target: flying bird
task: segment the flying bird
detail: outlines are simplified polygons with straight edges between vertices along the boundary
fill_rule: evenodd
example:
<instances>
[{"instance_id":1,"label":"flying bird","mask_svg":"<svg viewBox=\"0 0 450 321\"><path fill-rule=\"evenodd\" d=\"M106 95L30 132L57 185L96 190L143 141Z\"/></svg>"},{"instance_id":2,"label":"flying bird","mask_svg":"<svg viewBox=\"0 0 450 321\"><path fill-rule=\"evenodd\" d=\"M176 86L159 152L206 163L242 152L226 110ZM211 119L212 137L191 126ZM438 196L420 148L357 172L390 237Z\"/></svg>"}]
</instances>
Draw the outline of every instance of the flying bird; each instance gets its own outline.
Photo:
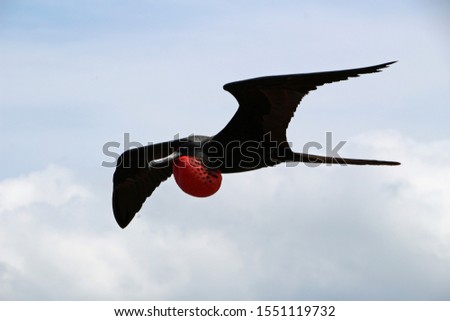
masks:
<instances>
[{"instance_id":1,"label":"flying bird","mask_svg":"<svg viewBox=\"0 0 450 321\"><path fill-rule=\"evenodd\" d=\"M124 228L128 225L147 199L159 185L173 174L177 184L184 192L197 197L206 197L215 193L220 187L223 174L243 172L276 165L285 162L299 162L323 164L374 165L400 165L399 162L322 156L293 152L287 140L286 131L296 109L303 97L321 85L341 81L364 74L379 72L396 61L363 68L323 72L261 77L228 83L223 88L234 96L239 104L237 111L225 127L214 136L193 135L188 137L128 150L118 158L113 179L113 189L112 202L115 219L120 227Z\"/></svg>"}]
</instances>

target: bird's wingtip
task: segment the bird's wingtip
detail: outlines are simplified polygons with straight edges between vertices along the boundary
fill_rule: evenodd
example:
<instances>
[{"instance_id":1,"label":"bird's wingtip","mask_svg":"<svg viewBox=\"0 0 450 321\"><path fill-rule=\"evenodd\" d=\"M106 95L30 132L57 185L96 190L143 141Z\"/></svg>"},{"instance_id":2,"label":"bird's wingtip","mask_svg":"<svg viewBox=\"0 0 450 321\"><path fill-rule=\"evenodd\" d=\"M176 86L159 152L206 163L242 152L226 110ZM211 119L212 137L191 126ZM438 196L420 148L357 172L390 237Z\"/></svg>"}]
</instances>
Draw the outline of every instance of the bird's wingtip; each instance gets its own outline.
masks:
<instances>
[{"instance_id":1,"label":"bird's wingtip","mask_svg":"<svg viewBox=\"0 0 450 321\"><path fill-rule=\"evenodd\" d=\"M398 60L392 60L394 61L387 62L379 66L381 66L381 68L389 67L389 66L398 62Z\"/></svg>"},{"instance_id":2,"label":"bird's wingtip","mask_svg":"<svg viewBox=\"0 0 450 321\"><path fill-rule=\"evenodd\" d=\"M119 227L123 229L127 227L135 215L129 212L130 211L126 208L120 207L118 193L114 190L112 199L113 203L113 213L116 221L119 226Z\"/></svg>"}]
</instances>

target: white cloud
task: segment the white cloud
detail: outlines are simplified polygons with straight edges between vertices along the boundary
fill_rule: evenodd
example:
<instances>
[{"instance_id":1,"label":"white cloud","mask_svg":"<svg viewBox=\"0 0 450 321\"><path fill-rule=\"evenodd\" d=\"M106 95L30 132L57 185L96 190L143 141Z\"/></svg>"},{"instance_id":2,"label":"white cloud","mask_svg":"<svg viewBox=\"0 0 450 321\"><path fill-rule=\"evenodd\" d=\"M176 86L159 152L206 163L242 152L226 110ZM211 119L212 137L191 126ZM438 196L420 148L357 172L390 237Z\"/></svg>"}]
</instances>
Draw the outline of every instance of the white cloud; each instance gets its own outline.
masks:
<instances>
[{"instance_id":1,"label":"white cloud","mask_svg":"<svg viewBox=\"0 0 450 321\"><path fill-rule=\"evenodd\" d=\"M381 155L392 157L396 154L398 158L402 159L402 166L396 171L389 174L394 183L389 187L396 197L389 202L393 214L390 218L392 225L399 226L399 237L411 238L410 242L415 242L417 247L432 252L448 261L450 257L449 251L450 245L450 200L447 196L450 192L450 187L448 183L450 179L450 155L446 152L450 147L450 140L445 140L433 142L419 142L401 137L398 133L390 133L366 135L359 138L360 143L367 141L370 148L374 150Z\"/></svg>"},{"instance_id":2,"label":"white cloud","mask_svg":"<svg viewBox=\"0 0 450 321\"><path fill-rule=\"evenodd\" d=\"M107 183L108 199L103 199L104 193L79 184L71 170L52 165L45 169L0 182L1 216L3 223L0 229L0 279L2 283L0 294L1 299L115 299L152 297L156 299L190 295L195 287L195 276L206 279L221 276L225 286L229 281L228 272L239 270L241 264L236 254L238 250L233 243L226 239L222 232L204 228L194 231L183 231L181 226L166 222L148 228L136 221L135 230L123 231L116 227L111 213L109 198L110 187ZM110 229L106 230L92 224L99 220L90 217L107 211L107 216L98 216L110 222ZM91 196L102 197L102 204L99 208L97 200ZM207 289L200 287L198 293L209 293ZM132 234L138 232L138 237Z\"/></svg>"},{"instance_id":3,"label":"white cloud","mask_svg":"<svg viewBox=\"0 0 450 321\"><path fill-rule=\"evenodd\" d=\"M76 197L88 197L88 191L80 185L75 184L71 184L72 176L69 171L61 167L53 165L49 165L45 170L39 172L35 172L15 178L5 180L0 182L0 212L14 210L31 205L35 203L47 204L56 207L61 205Z\"/></svg>"},{"instance_id":4,"label":"white cloud","mask_svg":"<svg viewBox=\"0 0 450 321\"><path fill-rule=\"evenodd\" d=\"M348 143L354 156L402 160L403 166L394 168L322 167L279 167L236 175L225 175L222 190L210 199L196 199L183 194L172 181L164 183L146 203L138 216L125 231L116 227L110 208L110 183L105 181L100 189L81 185L72 171L56 166L0 182L2 203L0 235L0 277L2 284L0 295L3 299L313 299L449 299L450 279L447 272L450 267L449 203L446 196L450 192L446 183L450 174L446 155L439 153L450 144L446 141L430 144L418 143L397 133L387 132L362 135ZM26 190L22 197L8 199L8 195L19 195L22 190Z\"/></svg>"}]
</instances>

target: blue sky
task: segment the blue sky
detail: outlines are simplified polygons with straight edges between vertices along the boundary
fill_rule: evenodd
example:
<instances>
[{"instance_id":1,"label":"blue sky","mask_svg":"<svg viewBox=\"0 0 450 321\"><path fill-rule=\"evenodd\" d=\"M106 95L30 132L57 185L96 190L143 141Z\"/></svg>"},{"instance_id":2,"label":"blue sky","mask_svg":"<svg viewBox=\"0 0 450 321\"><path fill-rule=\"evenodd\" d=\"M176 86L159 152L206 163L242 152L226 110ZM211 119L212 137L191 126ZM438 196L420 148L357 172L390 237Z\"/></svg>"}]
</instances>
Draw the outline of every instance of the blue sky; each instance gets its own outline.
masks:
<instances>
[{"instance_id":1,"label":"blue sky","mask_svg":"<svg viewBox=\"0 0 450 321\"><path fill-rule=\"evenodd\" d=\"M397 3L374 1L361 3L322 1L303 3L296 1L83 1L2 1L0 8L0 91L2 167L0 176L0 274L0 299L288 299L450 299L450 210L448 182L450 178L448 112L450 71L448 38L450 9L446 1ZM224 83L258 76L360 67L399 59L398 63L382 72L319 88L304 99L288 129L288 137L297 151L310 140L325 144L325 132L333 132L334 141L346 140L341 156L398 160L404 164L399 168L380 168L281 166L245 174L225 176L221 190L209 199L196 199L183 194L172 180L161 185L126 231L115 226L110 204L112 169L100 166L103 161L111 161L101 152L105 143L112 141L123 143L124 133L140 143L164 141L193 133L211 135L221 130L238 107L233 97L221 89Z\"/></svg>"}]
</instances>

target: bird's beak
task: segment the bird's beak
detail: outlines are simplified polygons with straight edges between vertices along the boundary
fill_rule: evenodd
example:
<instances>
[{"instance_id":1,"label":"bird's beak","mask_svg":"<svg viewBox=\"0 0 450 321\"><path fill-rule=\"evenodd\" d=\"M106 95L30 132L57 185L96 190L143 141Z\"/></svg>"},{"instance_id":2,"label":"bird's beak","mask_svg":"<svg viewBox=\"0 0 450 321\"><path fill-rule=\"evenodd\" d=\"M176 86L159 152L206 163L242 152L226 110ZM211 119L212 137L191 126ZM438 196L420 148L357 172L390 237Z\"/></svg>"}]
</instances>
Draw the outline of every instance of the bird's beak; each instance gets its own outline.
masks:
<instances>
[{"instance_id":1,"label":"bird's beak","mask_svg":"<svg viewBox=\"0 0 450 321\"><path fill-rule=\"evenodd\" d=\"M180 153L177 151L168 156L163 158L153 160L148 163L149 169L156 168L164 168L170 166L174 160L180 156Z\"/></svg>"}]
</instances>

